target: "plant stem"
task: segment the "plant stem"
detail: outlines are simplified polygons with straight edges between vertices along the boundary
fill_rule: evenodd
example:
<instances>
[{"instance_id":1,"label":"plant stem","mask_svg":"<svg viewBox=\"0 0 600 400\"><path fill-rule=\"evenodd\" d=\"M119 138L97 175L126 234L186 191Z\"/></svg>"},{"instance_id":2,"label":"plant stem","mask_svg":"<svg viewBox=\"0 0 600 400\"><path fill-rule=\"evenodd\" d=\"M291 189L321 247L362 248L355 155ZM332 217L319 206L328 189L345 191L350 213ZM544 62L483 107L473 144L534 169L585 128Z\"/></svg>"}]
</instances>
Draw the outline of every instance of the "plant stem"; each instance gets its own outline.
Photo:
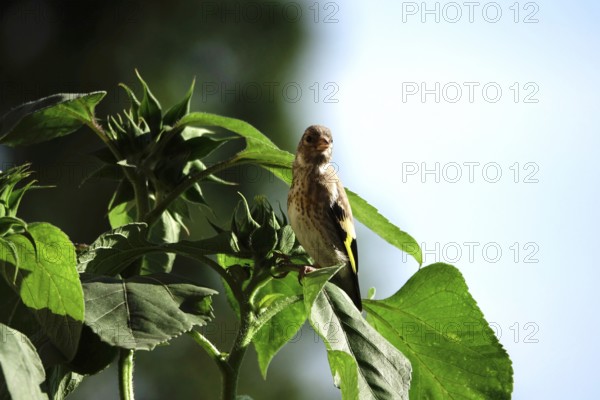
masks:
<instances>
[{"instance_id":1,"label":"plant stem","mask_svg":"<svg viewBox=\"0 0 600 400\"><path fill-rule=\"evenodd\" d=\"M239 373L243 359L250 342L248 339L252 322L252 314L248 303L240 304L241 323L236 339L233 345L232 349L227 358L227 368L222 368L222 381L223 385L222 400L235 400L237 396L237 386Z\"/></svg>"},{"instance_id":2,"label":"plant stem","mask_svg":"<svg viewBox=\"0 0 600 400\"><path fill-rule=\"evenodd\" d=\"M134 351L132 350L121 349L119 357L118 368L119 366L119 382L120 400L134 400L133 381L134 357Z\"/></svg>"},{"instance_id":3,"label":"plant stem","mask_svg":"<svg viewBox=\"0 0 600 400\"><path fill-rule=\"evenodd\" d=\"M225 359L221 353L216 347L216 346L200 333L194 330L187 332L194 340L197 343L201 346L216 363L220 366L225 363Z\"/></svg>"}]
</instances>

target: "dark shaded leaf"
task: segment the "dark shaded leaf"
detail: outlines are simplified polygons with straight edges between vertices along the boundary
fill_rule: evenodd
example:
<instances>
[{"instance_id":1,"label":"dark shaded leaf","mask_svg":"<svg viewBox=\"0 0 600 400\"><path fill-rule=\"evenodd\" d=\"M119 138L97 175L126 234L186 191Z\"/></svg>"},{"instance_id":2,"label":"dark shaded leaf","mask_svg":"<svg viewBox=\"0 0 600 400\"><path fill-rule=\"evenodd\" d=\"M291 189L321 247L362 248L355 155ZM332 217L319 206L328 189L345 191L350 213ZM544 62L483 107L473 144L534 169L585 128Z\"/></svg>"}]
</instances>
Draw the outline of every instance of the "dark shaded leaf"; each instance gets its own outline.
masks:
<instances>
[{"instance_id":1,"label":"dark shaded leaf","mask_svg":"<svg viewBox=\"0 0 600 400\"><path fill-rule=\"evenodd\" d=\"M0 343L0 364L6 385L7 390L13 400L35 400L48 399L47 395L41 391L40 386L45 379L45 372L41 361L33 345L27 337L21 333L1 323L0 328L3 337Z\"/></svg>"},{"instance_id":2,"label":"dark shaded leaf","mask_svg":"<svg viewBox=\"0 0 600 400\"><path fill-rule=\"evenodd\" d=\"M126 85L122 83L118 84L126 93L130 101L130 105L132 120L137 121L139 117L139 113L140 103L139 101L132 90Z\"/></svg>"},{"instance_id":3,"label":"dark shaded leaf","mask_svg":"<svg viewBox=\"0 0 600 400\"><path fill-rule=\"evenodd\" d=\"M84 376L71 371L66 365L59 365L49 369L47 372L47 379L46 381L47 391L51 400L64 400L69 394L73 392L82 381Z\"/></svg>"},{"instance_id":4,"label":"dark shaded leaf","mask_svg":"<svg viewBox=\"0 0 600 400\"><path fill-rule=\"evenodd\" d=\"M124 268L147 252L158 251L155 246L150 243L145 239L147 234L147 225L144 223L132 223L114 229L101 235L82 253L78 256L78 270L90 273L108 275L116 275Z\"/></svg>"},{"instance_id":5,"label":"dark shaded leaf","mask_svg":"<svg viewBox=\"0 0 600 400\"><path fill-rule=\"evenodd\" d=\"M156 346L189 331L192 327L205 325L212 317L211 296L218 293L211 289L200 287L184 279L162 273L153 275L137 276L124 280L115 278L84 275L82 279L86 301L86 314L85 323L105 342L112 346L128 349L143 350L151 350Z\"/></svg>"},{"instance_id":6,"label":"dark shaded leaf","mask_svg":"<svg viewBox=\"0 0 600 400\"><path fill-rule=\"evenodd\" d=\"M213 237L196 241L182 241L175 243L154 244L146 240L148 226L144 223L132 223L112 230L103 234L83 252L79 256L79 270L97 274L110 275L116 275L138 258L150 253L161 252L173 253L194 259L201 260L206 255L222 253L237 254L239 249L235 236L228 232L224 232Z\"/></svg>"},{"instance_id":7,"label":"dark shaded leaf","mask_svg":"<svg viewBox=\"0 0 600 400\"><path fill-rule=\"evenodd\" d=\"M173 106L168 110L166 112L163 118L163 124L171 126L175 125L176 122L184 116L189 113L190 107L191 98L193 94L195 83L195 79L194 79L183 100Z\"/></svg>"},{"instance_id":8,"label":"dark shaded leaf","mask_svg":"<svg viewBox=\"0 0 600 400\"><path fill-rule=\"evenodd\" d=\"M150 242L160 244L165 243L178 242L180 235L180 226L176 220L172 217L171 213L167 211L162 213L161 217L152 225L148 239ZM142 275L162 272L170 272L176 257L176 254L162 252L158 253L154 253L145 255L142 262Z\"/></svg>"},{"instance_id":9,"label":"dark shaded leaf","mask_svg":"<svg viewBox=\"0 0 600 400\"><path fill-rule=\"evenodd\" d=\"M190 150L189 160L198 159L202 159L210 154L232 138L226 138L214 139L209 136L200 136L185 141L185 146Z\"/></svg>"},{"instance_id":10,"label":"dark shaded leaf","mask_svg":"<svg viewBox=\"0 0 600 400\"><path fill-rule=\"evenodd\" d=\"M117 357L119 350L100 340L100 337L88 326L84 324L82 331L81 339L75 357L69 362L68 366L76 373L84 375L92 375L97 373L109 366L112 361Z\"/></svg>"},{"instance_id":11,"label":"dark shaded leaf","mask_svg":"<svg viewBox=\"0 0 600 400\"><path fill-rule=\"evenodd\" d=\"M142 85L144 94L139 107L139 116L144 119L153 133L157 135L162 126L162 114L161 107L158 101L154 96L146 83L142 78L138 71L136 69L136 74L139 80Z\"/></svg>"},{"instance_id":12,"label":"dark shaded leaf","mask_svg":"<svg viewBox=\"0 0 600 400\"><path fill-rule=\"evenodd\" d=\"M31 145L69 134L80 128L84 123L93 121L94 108L107 93L101 91L84 94L57 94L21 105L9 111L0 118L0 143L11 147Z\"/></svg>"}]
</instances>

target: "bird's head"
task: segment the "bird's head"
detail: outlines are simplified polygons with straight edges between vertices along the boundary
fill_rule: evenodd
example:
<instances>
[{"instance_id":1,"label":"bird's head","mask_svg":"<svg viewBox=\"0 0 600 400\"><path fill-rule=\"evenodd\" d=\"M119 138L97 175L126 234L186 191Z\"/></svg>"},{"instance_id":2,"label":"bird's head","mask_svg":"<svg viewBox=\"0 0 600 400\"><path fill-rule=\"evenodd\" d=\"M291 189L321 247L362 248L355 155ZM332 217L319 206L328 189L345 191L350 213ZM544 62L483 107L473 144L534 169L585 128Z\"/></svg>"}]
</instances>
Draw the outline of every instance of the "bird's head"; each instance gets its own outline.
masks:
<instances>
[{"instance_id":1,"label":"bird's head","mask_svg":"<svg viewBox=\"0 0 600 400\"><path fill-rule=\"evenodd\" d=\"M298 163L302 164L317 165L321 165L330 162L332 156L333 142L331 132L327 127L320 125L312 125L306 129L302 137L298 146L296 159Z\"/></svg>"}]
</instances>

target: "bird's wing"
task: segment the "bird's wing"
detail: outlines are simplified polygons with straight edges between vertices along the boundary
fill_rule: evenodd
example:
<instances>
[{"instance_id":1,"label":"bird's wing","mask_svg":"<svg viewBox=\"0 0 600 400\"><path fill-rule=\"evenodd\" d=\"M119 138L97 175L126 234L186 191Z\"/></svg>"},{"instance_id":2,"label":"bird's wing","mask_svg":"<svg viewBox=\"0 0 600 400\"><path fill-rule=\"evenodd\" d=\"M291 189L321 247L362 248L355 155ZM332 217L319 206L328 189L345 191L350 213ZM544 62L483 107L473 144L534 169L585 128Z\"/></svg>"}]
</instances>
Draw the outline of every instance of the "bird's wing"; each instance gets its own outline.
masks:
<instances>
[{"instance_id":1,"label":"bird's wing","mask_svg":"<svg viewBox=\"0 0 600 400\"><path fill-rule=\"evenodd\" d=\"M331 215L339 237L343 243L352 269L355 275L358 273L358 256L356 236L352 213L348 199L344 189L339 180L336 182L338 195L330 207L330 215Z\"/></svg>"}]
</instances>

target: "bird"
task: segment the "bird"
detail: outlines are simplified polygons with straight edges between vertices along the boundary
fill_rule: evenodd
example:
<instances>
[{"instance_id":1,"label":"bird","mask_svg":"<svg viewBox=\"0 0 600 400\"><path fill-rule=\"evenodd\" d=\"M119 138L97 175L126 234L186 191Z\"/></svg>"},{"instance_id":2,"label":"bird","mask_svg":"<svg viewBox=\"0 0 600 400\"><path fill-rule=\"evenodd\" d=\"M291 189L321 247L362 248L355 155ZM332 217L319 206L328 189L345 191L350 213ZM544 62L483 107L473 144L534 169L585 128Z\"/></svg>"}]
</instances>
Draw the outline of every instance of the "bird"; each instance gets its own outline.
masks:
<instances>
[{"instance_id":1,"label":"bird","mask_svg":"<svg viewBox=\"0 0 600 400\"><path fill-rule=\"evenodd\" d=\"M352 211L346 192L331 162L333 150L333 139L330 129L321 125L311 125L305 130L298 145L292 168L292 181L287 201L288 213L290 224L299 242L307 253L314 261L314 269L344 264L331 281L346 292L358 310L362 312L362 304L358 279L358 256L356 236Z\"/></svg>"}]
</instances>

